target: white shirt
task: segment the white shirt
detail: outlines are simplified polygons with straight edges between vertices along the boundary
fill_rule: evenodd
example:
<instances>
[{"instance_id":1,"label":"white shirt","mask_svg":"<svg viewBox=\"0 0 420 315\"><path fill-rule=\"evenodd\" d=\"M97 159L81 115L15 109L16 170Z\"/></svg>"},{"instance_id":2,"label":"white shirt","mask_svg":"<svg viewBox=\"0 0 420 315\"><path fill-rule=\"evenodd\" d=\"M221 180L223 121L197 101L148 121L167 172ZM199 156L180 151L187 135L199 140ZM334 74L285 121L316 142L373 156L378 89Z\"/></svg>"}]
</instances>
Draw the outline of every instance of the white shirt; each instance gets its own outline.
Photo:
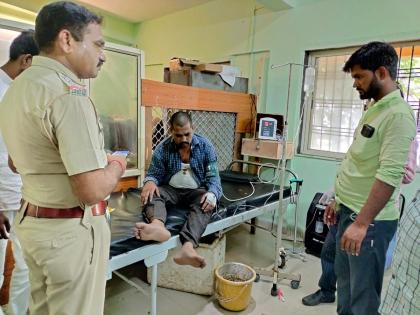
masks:
<instances>
[{"instance_id":1,"label":"white shirt","mask_svg":"<svg viewBox=\"0 0 420 315\"><path fill-rule=\"evenodd\" d=\"M0 68L0 101L2 100L4 95L9 87L13 80Z\"/></svg>"},{"instance_id":2,"label":"white shirt","mask_svg":"<svg viewBox=\"0 0 420 315\"><path fill-rule=\"evenodd\" d=\"M12 172L8 166L8 153L2 136L0 131L0 211L11 210L17 210L20 208L21 192L21 188L22 184L20 176ZM4 95L12 82L12 79L0 68L0 101L3 99Z\"/></svg>"},{"instance_id":3,"label":"white shirt","mask_svg":"<svg viewBox=\"0 0 420 315\"><path fill-rule=\"evenodd\" d=\"M195 189L199 187L198 183L196 181L193 176L191 168L189 162L188 164L184 163L181 163L181 170L172 176L170 180L169 185L175 188L182 188Z\"/></svg>"}]
</instances>

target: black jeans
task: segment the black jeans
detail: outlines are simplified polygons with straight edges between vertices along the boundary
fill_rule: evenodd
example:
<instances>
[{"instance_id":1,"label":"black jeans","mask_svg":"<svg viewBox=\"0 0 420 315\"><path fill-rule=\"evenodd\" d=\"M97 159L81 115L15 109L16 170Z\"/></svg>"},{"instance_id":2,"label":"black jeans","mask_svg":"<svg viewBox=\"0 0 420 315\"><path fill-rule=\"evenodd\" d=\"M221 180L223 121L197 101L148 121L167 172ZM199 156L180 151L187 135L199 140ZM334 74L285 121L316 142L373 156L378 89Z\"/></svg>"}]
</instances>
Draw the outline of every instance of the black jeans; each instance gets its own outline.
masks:
<instances>
[{"instance_id":1,"label":"black jeans","mask_svg":"<svg viewBox=\"0 0 420 315\"><path fill-rule=\"evenodd\" d=\"M359 256L353 256L345 251L341 250L340 241L344 232L354 221L356 214L344 205L340 205L340 217L338 226L335 263L335 267L337 278L337 313L340 315L378 315L385 263L387 248L397 228L398 220L387 221L383 220L374 220L369 227L365 238L362 243Z\"/></svg>"},{"instance_id":2,"label":"black jeans","mask_svg":"<svg viewBox=\"0 0 420 315\"><path fill-rule=\"evenodd\" d=\"M194 247L198 247L199 241L207 226L211 218L212 212L210 211L206 213L202 211L200 202L202 197L207 191L201 188L195 189L178 189L167 185L159 187L160 197L154 196L151 202L146 205L143 211L150 222L154 219L160 220L164 223L166 222L167 214L167 206L177 206L184 207L189 213L188 218L181 230L180 235L180 239L182 244L188 241L193 243Z\"/></svg>"}]
</instances>

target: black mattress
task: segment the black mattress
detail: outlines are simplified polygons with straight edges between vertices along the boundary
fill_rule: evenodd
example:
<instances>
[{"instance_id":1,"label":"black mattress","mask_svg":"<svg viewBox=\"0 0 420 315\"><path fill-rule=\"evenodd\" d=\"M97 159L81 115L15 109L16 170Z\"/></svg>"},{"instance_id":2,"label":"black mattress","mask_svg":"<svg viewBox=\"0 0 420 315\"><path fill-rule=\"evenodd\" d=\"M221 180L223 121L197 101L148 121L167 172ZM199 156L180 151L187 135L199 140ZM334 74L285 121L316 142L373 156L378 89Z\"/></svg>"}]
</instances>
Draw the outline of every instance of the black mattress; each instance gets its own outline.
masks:
<instances>
[{"instance_id":1,"label":"black mattress","mask_svg":"<svg viewBox=\"0 0 420 315\"><path fill-rule=\"evenodd\" d=\"M114 209L111 213L111 242L110 257L112 257L154 242L137 240L133 236L133 229L136 222L143 221L142 210L140 202L140 196L141 190L137 189L131 189L126 192L112 194L109 200L109 207ZM213 214L211 222L213 222L278 200L279 198L279 186L265 183L254 183L255 192L252 194L253 188L250 183L221 180L224 195L231 200L240 199L242 200L230 201L223 197L220 199L218 210ZM166 226L172 235L176 235L180 230L185 222L188 214L188 210L177 208L169 208ZM284 188L284 197L290 196L291 191L289 186Z\"/></svg>"}]
</instances>

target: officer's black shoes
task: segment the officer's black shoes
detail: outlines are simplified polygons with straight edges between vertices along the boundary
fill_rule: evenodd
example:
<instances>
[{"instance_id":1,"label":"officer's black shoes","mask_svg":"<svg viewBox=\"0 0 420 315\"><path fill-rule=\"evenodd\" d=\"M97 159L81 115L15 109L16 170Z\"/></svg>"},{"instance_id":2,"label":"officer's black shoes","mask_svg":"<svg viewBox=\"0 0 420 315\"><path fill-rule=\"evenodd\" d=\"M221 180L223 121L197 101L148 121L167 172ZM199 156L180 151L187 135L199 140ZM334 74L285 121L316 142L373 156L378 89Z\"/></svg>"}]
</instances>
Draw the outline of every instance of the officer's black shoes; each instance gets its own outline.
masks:
<instances>
[{"instance_id":1,"label":"officer's black shoes","mask_svg":"<svg viewBox=\"0 0 420 315\"><path fill-rule=\"evenodd\" d=\"M307 306L315 306L322 303L334 303L335 301L335 296L333 295L326 295L321 292L321 290L319 290L314 293L309 295L302 298L302 303Z\"/></svg>"}]
</instances>

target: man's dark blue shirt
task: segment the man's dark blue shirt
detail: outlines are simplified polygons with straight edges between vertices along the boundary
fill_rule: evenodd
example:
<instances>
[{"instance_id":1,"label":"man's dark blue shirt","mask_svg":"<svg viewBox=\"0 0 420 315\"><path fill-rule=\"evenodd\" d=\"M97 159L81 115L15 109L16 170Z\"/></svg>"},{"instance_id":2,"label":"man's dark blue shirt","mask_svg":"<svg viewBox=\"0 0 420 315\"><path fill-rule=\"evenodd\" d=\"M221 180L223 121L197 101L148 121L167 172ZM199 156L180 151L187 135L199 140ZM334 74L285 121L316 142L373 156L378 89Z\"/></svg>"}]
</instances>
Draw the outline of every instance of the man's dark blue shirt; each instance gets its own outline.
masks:
<instances>
[{"instance_id":1,"label":"man's dark blue shirt","mask_svg":"<svg viewBox=\"0 0 420 315\"><path fill-rule=\"evenodd\" d=\"M217 164L217 156L214 147L210 141L206 138L197 134L193 134L191 144L190 165L194 178L200 187L204 187L207 191L214 193L218 201L222 195L222 189ZM171 136L162 141L156 148L153 154L150 166L143 182L152 181L158 186L167 185L173 175L181 171L181 157L175 143Z\"/></svg>"}]
</instances>

